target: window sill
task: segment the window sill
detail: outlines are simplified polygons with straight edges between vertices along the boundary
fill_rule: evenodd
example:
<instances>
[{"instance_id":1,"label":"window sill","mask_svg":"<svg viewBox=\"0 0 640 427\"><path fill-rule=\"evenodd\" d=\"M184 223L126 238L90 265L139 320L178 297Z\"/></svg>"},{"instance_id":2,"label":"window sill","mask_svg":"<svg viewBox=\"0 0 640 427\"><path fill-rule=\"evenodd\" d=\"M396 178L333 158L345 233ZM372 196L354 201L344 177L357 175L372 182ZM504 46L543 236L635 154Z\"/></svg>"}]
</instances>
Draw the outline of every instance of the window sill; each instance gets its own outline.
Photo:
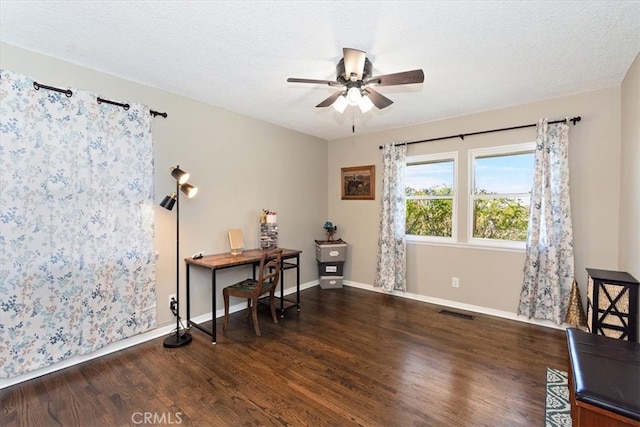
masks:
<instances>
[{"instance_id":1,"label":"window sill","mask_svg":"<svg viewBox=\"0 0 640 427\"><path fill-rule=\"evenodd\" d=\"M428 241L408 238L407 236L406 240L407 244L419 246L421 245L430 246L435 246L464 249L485 250L502 252L525 253L525 248L510 247L495 245L449 242Z\"/></svg>"}]
</instances>

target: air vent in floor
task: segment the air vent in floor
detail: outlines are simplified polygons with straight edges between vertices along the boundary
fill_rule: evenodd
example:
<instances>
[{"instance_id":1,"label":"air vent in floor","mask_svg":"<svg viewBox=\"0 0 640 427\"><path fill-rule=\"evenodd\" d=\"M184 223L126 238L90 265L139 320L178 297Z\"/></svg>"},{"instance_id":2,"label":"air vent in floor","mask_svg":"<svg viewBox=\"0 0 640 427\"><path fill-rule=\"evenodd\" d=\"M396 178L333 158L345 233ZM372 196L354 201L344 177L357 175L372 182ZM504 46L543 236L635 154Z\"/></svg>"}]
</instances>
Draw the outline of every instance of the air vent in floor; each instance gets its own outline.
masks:
<instances>
[{"instance_id":1,"label":"air vent in floor","mask_svg":"<svg viewBox=\"0 0 640 427\"><path fill-rule=\"evenodd\" d=\"M473 320L474 316L462 313L460 313L444 309L443 309L439 311L439 313L453 316L458 317L469 320Z\"/></svg>"}]
</instances>

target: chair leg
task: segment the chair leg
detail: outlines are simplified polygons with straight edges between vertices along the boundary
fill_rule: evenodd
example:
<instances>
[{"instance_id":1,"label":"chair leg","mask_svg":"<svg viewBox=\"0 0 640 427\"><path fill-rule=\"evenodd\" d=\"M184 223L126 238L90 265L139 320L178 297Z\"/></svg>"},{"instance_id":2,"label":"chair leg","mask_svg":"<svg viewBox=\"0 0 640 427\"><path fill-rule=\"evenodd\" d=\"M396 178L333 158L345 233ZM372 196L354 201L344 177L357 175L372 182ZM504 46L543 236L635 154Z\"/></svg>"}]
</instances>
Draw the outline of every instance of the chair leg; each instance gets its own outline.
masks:
<instances>
[{"instance_id":1,"label":"chair leg","mask_svg":"<svg viewBox=\"0 0 640 427\"><path fill-rule=\"evenodd\" d=\"M225 292L223 292L224 304L224 315L223 330L227 329L229 313L229 295ZM214 323L215 321L215 306L214 308Z\"/></svg>"},{"instance_id":2,"label":"chair leg","mask_svg":"<svg viewBox=\"0 0 640 427\"><path fill-rule=\"evenodd\" d=\"M274 323L278 323L277 318L275 306L275 302L274 291L273 289L270 293L269 298L270 307L273 321Z\"/></svg>"},{"instance_id":3,"label":"chair leg","mask_svg":"<svg viewBox=\"0 0 640 427\"><path fill-rule=\"evenodd\" d=\"M257 298L252 301L253 302L252 307L252 311L251 309L253 320L254 328L257 336L261 336L261 335L258 324L257 307Z\"/></svg>"}]
</instances>

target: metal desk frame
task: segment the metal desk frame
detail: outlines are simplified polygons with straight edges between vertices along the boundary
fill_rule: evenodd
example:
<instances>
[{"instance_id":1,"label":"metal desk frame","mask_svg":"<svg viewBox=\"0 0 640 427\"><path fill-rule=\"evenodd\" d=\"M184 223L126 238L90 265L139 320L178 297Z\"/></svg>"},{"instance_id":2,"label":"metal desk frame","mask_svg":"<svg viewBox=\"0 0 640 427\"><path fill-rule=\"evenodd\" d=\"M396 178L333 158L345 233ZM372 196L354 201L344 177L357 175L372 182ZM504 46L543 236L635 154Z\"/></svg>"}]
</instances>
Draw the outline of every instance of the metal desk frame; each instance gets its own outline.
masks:
<instances>
[{"instance_id":1,"label":"metal desk frame","mask_svg":"<svg viewBox=\"0 0 640 427\"><path fill-rule=\"evenodd\" d=\"M204 332L212 337L212 344L216 344L216 306L217 302L216 281L216 272L223 269L240 266L253 265L253 276L255 279L255 267L259 264L264 251L260 249L245 250L242 254L236 255L232 255L229 253L223 253L205 256L199 259L185 258L186 268L186 319L187 327L194 327ZM211 273L212 301L212 328L210 330L195 322L191 321L190 302L190 267L192 266L209 269ZM303 251L291 249L283 249L280 282L280 305L279 309L280 317L284 317L284 313L286 309L294 306L300 311L300 254ZM292 268L296 268L296 298L295 302L289 300L284 297L284 271ZM295 259L295 263L284 261Z\"/></svg>"}]
</instances>

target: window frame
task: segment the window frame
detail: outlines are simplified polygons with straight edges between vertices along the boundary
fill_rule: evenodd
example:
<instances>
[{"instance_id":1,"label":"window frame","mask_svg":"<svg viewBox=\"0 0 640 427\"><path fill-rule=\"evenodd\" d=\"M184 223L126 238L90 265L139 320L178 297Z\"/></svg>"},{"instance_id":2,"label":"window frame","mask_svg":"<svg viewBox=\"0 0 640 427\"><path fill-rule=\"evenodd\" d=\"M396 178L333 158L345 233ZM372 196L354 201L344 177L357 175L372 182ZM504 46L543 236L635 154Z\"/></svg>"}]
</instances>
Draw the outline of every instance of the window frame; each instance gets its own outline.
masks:
<instances>
[{"instance_id":1,"label":"window frame","mask_svg":"<svg viewBox=\"0 0 640 427\"><path fill-rule=\"evenodd\" d=\"M410 165L430 163L436 163L453 161L453 182L452 187L453 195L450 197L452 201L452 222L451 237L414 235L405 233L405 238L407 242L435 243L457 243L457 229L459 186L458 182L458 151L407 156L405 163L407 169ZM419 198L412 198L406 197L405 204L405 208L407 200L425 200L450 199L446 196L426 196ZM406 182L405 184L405 192L406 190Z\"/></svg>"},{"instance_id":2,"label":"window frame","mask_svg":"<svg viewBox=\"0 0 640 427\"><path fill-rule=\"evenodd\" d=\"M478 197L475 193L475 159L485 157L494 157L533 153L535 156L536 142L523 143L506 145L472 149L468 149L468 192L467 227L467 245L474 246L524 250L526 247L526 241L518 241L497 239L477 238L473 236L474 201L478 198L494 198L492 197ZM501 193L495 197L514 198L525 196L531 198L531 189L529 193Z\"/></svg>"}]
</instances>

